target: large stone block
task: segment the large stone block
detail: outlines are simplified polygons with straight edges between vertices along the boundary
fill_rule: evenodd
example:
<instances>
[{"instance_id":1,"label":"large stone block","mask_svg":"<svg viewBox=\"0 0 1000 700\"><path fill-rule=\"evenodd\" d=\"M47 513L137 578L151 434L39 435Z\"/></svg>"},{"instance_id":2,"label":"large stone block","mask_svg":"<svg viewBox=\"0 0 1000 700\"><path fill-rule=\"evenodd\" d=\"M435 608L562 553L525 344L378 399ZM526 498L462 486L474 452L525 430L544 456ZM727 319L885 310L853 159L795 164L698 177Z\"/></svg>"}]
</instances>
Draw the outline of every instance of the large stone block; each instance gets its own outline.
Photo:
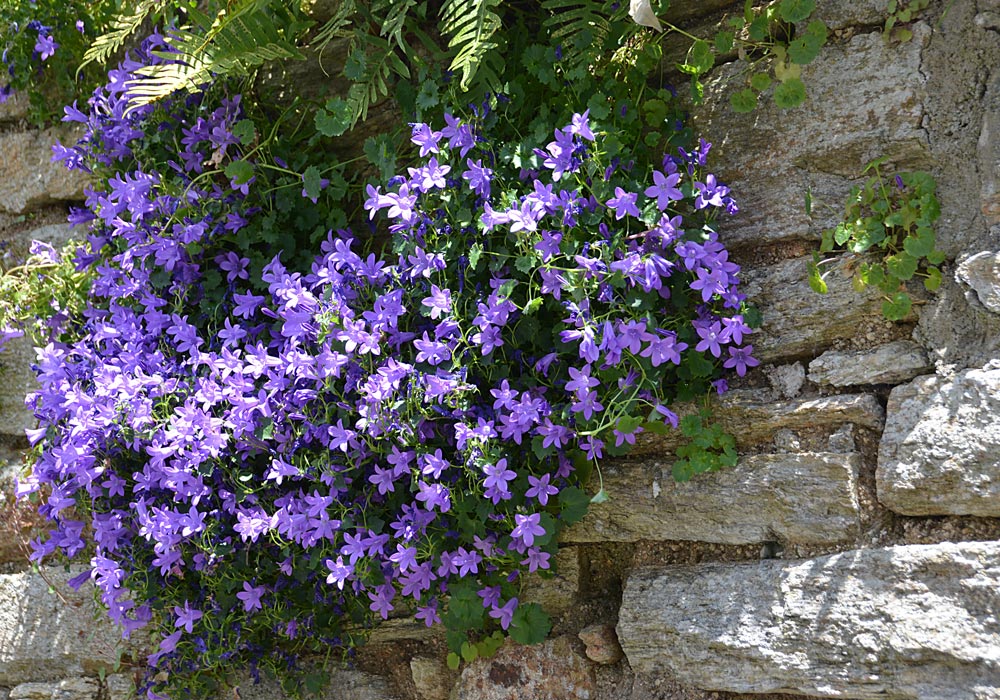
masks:
<instances>
[{"instance_id":1,"label":"large stone block","mask_svg":"<svg viewBox=\"0 0 1000 700\"><path fill-rule=\"evenodd\" d=\"M97 672L101 668L112 669L117 658L116 648L121 641L119 633L105 619L95 620L95 616L104 616L96 611L90 591L86 586L76 593L65 584L71 574L55 568L47 569L45 578L52 582L57 592L49 592L49 583L39 575L31 572L0 576L0 686L31 682L53 681Z\"/></svg>"},{"instance_id":2,"label":"large stone block","mask_svg":"<svg viewBox=\"0 0 1000 700\"><path fill-rule=\"evenodd\" d=\"M34 374L30 368L35 359L35 351L33 345L27 338L22 337L9 340L0 351L0 434L23 436L25 429L33 426L35 422L32 412L25 407L25 398L28 393L39 388Z\"/></svg>"},{"instance_id":3,"label":"large stone block","mask_svg":"<svg viewBox=\"0 0 1000 700\"><path fill-rule=\"evenodd\" d=\"M741 693L787 692L811 696L881 700L994 700L1000 696L1000 629L996 617L1000 604L1000 542L905 546L855 551L803 561L766 560L747 564L715 564L638 570L627 579L617 631L631 668L638 673L670 672L678 681L703 689Z\"/></svg>"},{"instance_id":4,"label":"large stone block","mask_svg":"<svg viewBox=\"0 0 1000 700\"><path fill-rule=\"evenodd\" d=\"M852 256L841 256L826 276L829 292L819 295L809 287L807 266L812 257L790 259L744 272L743 290L762 313L764 326L749 337L756 357L767 363L783 362L816 355L832 346L835 342L864 337L866 331L888 327L881 313L882 298L876 289L869 288L860 293L853 290L850 283L851 267L859 261Z\"/></svg>"},{"instance_id":5,"label":"large stone block","mask_svg":"<svg viewBox=\"0 0 1000 700\"><path fill-rule=\"evenodd\" d=\"M962 514L997 517L1000 513L1000 368L964 371L949 379L938 376L925 376L893 389L888 400L886 426L880 441L876 483L879 500L893 511L909 515Z\"/></svg>"},{"instance_id":6,"label":"large stone block","mask_svg":"<svg viewBox=\"0 0 1000 700\"><path fill-rule=\"evenodd\" d=\"M67 170L63 164L51 162L51 148L57 139L66 144L75 143L78 133L76 129L62 125L40 131L13 132L0 134L0 170L3 174L0 184L0 210L15 213L25 212L50 202L81 199L86 179L81 172Z\"/></svg>"},{"instance_id":7,"label":"large stone block","mask_svg":"<svg viewBox=\"0 0 1000 700\"><path fill-rule=\"evenodd\" d=\"M636 541L641 540L686 540L730 544L745 544L777 540L795 543L828 544L851 540L857 537L860 517L856 489L857 474L861 460L858 454L809 453L801 454L766 454L743 457L735 468L699 475L684 484L673 481L670 464L607 464L602 466L604 486L611 497L606 503L591 505L586 518L563 534L564 542Z\"/></svg>"},{"instance_id":8,"label":"large stone block","mask_svg":"<svg viewBox=\"0 0 1000 700\"><path fill-rule=\"evenodd\" d=\"M841 387L874 384L897 384L934 369L924 349L912 341L901 340L886 344L870 350L850 352L829 350L809 363L809 379L817 384Z\"/></svg>"},{"instance_id":9,"label":"large stone block","mask_svg":"<svg viewBox=\"0 0 1000 700\"><path fill-rule=\"evenodd\" d=\"M798 108L782 110L767 96L751 114L735 114L729 105L729 95L746 87L745 64L737 62L718 68L706 84L704 103L692 111L697 132L715 145L709 162L722 181L732 188L742 212L722 225L726 243L736 246L819 237L820 231L834 224L852 182L858 179L865 164L876 157L889 156L894 163L909 169L930 166L926 133L922 127L925 77L921 70L921 52L931 31L924 25L917 25L914 39L904 43L887 43L879 32L854 35L847 43L826 45L819 59L802 69L802 78L808 90L808 100ZM809 218L804 204L807 191L811 191L818 204ZM856 3L849 3L852 16Z\"/></svg>"},{"instance_id":10,"label":"large stone block","mask_svg":"<svg viewBox=\"0 0 1000 700\"><path fill-rule=\"evenodd\" d=\"M451 695L452 700L586 700L595 697L597 689L593 668L579 652L569 637L563 636L530 646L507 643L492 658L476 660L465 667Z\"/></svg>"}]
</instances>

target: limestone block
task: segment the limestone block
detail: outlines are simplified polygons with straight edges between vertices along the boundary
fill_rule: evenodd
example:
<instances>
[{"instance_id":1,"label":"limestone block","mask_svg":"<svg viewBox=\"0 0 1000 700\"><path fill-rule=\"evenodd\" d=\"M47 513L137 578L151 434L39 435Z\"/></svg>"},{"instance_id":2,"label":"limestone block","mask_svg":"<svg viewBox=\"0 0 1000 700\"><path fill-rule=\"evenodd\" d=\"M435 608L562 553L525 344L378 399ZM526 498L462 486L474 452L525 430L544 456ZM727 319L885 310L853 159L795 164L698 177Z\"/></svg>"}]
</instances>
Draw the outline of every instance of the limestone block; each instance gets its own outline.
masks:
<instances>
[{"instance_id":1,"label":"limestone block","mask_svg":"<svg viewBox=\"0 0 1000 700\"><path fill-rule=\"evenodd\" d=\"M36 682L20 684L12 689L10 695L10 700L97 700L100 688L97 679L77 677L63 680L57 683L40 683Z\"/></svg>"},{"instance_id":2,"label":"limestone block","mask_svg":"<svg viewBox=\"0 0 1000 700\"><path fill-rule=\"evenodd\" d=\"M318 700L393 700L397 697L391 693L385 679L380 676L353 669L339 668L331 671L328 682L318 695L310 696ZM256 683L245 673L234 684L238 691L224 690L219 693L219 700L232 700L236 698L243 700L282 700L288 697L281 689L276 681L262 677L260 683Z\"/></svg>"},{"instance_id":3,"label":"limestone block","mask_svg":"<svg viewBox=\"0 0 1000 700\"><path fill-rule=\"evenodd\" d=\"M821 431L836 428L848 423L879 432L883 427L885 411L873 394L845 394L774 401L763 393L753 390L733 390L712 402L712 417L727 431L736 437L738 448L742 449L758 444L772 441L776 432L783 430ZM641 434L631 456L655 455L660 456L672 453L680 441L680 431L674 431L665 435ZM696 412L696 406L686 404L673 407L680 416Z\"/></svg>"},{"instance_id":4,"label":"limestone block","mask_svg":"<svg viewBox=\"0 0 1000 700\"><path fill-rule=\"evenodd\" d=\"M967 258L960 263L956 272L956 278L974 291L979 302L988 310L994 313L1000 314L1000 253L995 253L988 251L983 251Z\"/></svg>"},{"instance_id":5,"label":"limestone block","mask_svg":"<svg viewBox=\"0 0 1000 700\"><path fill-rule=\"evenodd\" d=\"M136 697L136 691L134 681L130 676L123 674L111 674L106 677L105 682L107 693L107 700L134 700Z\"/></svg>"},{"instance_id":6,"label":"limestone block","mask_svg":"<svg viewBox=\"0 0 1000 700\"><path fill-rule=\"evenodd\" d=\"M966 370L949 379L933 375L922 377L893 389L888 400L886 428L880 441L876 482L878 499L891 510L908 515L962 514L995 517L1000 515L1000 409L1000 369Z\"/></svg>"},{"instance_id":7,"label":"limestone block","mask_svg":"<svg viewBox=\"0 0 1000 700\"><path fill-rule=\"evenodd\" d=\"M465 667L451 695L452 700L588 700L596 695L596 685L592 668L576 649L570 637L563 636L535 645L525 646L507 643L490 659L478 659Z\"/></svg>"},{"instance_id":8,"label":"limestone block","mask_svg":"<svg viewBox=\"0 0 1000 700\"><path fill-rule=\"evenodd\" d=\"M538 603L551 615L561 615L572 608L580 591L581 579L581 571L578 548L574 547L562 547L555 556L552 569L556 572L553 576L543 577L539 573L532 574L522 590L522 598L525 603Z\"/></svg>"},{"instance_id":9,"label":"limestone block","mask_svg":"<svg viewBox=\"0 0 1000 700\"><path fill-rule=\"evenodd\" d=\"M804 453L755 455L742 458L735 468L699 475L682 484L672 480L670 463L602 465L604 486L611 499L602 504L592 504L586 517L563 534L563 542L635 541L640 540L684 540L731 544L743 544L777 540L796 543L827 544L851 540L858 534L859 516L856 482L861 459L858 454Z\"/></svg>"},{"instance_id":10,"label":"limestone block","mask_svg":"<svg viewBox=\"0 0 1000 700\"><path fill-rule=\"evenodd\" d=\"M829 350L810 362L808 378L817 384L841 387L874 384L897 384L934 369L926 353L919 345L911 341L903 340L885 344L871 350L851 352Z\"/></svg>"},{"instance_id":11,"label":"limestone block","mask_svg":"<svg viewBox=\"0 0 1000 700\"><path fill-rule=\"evenodd\" d=\"M820 58L802 69L802 79L808 89L808 100L796 109L782 110L767 95L751 114L735 114L728 103L731 94L746 87L745 66L739 62L717 68L706 83L704 103L692 110L696 132L714 144L708 164L733 191L742 212L721 224L725 243L735 246L818 237L823 229L832 226L852 182L859 177L862 167L870 160L885 155L905 169L926 168L930 164L926 133L922 127L925 76L921 69L921 53L931 31L924 25L917 25L914 40L901 44L888 44L878 32L856 35L843 43L826 45ZM805 212L804 199L808 189L816 201L830 205L829 214L824 207L814 207L812 220ZM856 3L823 3L821 14L835 15L834 6L843 5L853 19ZM850 86L850 99L845 99L846 86Z\"/></svg>"},{"instance_id":12,"label":"limestone block","mask_svg":"<svg viewBox=\"0 0 1000 700\"><path fill-rule=\"evenodd\" d=\"M0 685L12 685L25 681L54 681L96 672L100 668L112 668L116 659L116 645L121 642L119 633L105 620L95 621L95 610L91 592L86 586L76 593L67 587L65 581L77 572L67 573L60 569L46 569L46 578L54 584L59 594L50 593L48 583L37 574L29 572L0 576Z\"/></svg>"},{"instance_id":13,"label":"limestone block","mask_svg":"<svg viewBox=\"0 0 1000 700\"><path fill-rule=\"evenodd\" d=\"M631 668L639 674L666 670L680 682L702 689L740 693L793 693L811 696L881 700L994 700L1000 696L1000 630L995 615L1000 603L1000 542L904 546L853 551L809 560L771 560L742 564L710 564L635 570L626 583L617 631Z\"/></svg>"},{"instance_id":14,"label":"limestone block","mask_svg":"<svg viewBox=\"0 0 1000 700\"><path fill-rule=\"evenodd\" d=\"M455 677L440 657L418 656L410 660L411 675L419 700L448 700Z\"/></svg>"},{"instance_id":15,"label":"limestone block","mask_svg":"<svg viewBox=\"0 0 1000 700\"><path fill-rule=\"evenodd\" d=\"M62 163L51 163L51 146L58 140L65 144L75 143L79 131L64 124L41 131L12 132L0 134L0 171L5 175L0 181L0 210L15 213L25 212L49 202L81 199L86 179L81 172L67 170Z\"/></svg>"},{"instance_id":16,"label":"limestone block","mask_svg":"<svg viewBox=\"0 0 1000 700\"><path fill-rule=\"evenodd\" d=\"M9 435L24 436L25 429L34 426L35 422L32 412L27 409L24 404L26 395L39 388L35 375L30 368L36 357L34 347L29 339L22 337L9 340L0 351L0 434Z\"/></svg>"},{"instance_id":17,"label":"limestone block","mask_svg":"<svg viewBox=\"0 0 1000 700\"><path fill-rule=\"evenodd\" d=\"M869 288L860 293L854 291L850 284L851 266L859 261L843 255L826 276L829 292L820 295L809 288L807 265L813 258L809 257L790 259L756 269L744 271L743 291L762 313L764 325L750 336L755 356L765 363L778 363L816 354L829 348L834 342L863 336L865 329L883 327L888 323L881 316L881 299L877 290Z\"/></svg>"}]
</instances>

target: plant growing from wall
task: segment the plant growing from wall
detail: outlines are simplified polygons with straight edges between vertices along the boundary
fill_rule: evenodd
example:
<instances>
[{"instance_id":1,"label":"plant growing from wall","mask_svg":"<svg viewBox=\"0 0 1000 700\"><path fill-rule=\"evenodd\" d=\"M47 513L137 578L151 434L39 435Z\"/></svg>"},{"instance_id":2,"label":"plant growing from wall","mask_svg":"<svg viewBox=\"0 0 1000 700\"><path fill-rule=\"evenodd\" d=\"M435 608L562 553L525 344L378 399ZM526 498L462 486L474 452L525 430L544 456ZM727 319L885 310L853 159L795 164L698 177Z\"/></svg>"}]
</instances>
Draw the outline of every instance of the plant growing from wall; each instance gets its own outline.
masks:
<instances>
[{"instance_id":1,"label":"plant growing from wall","mask_svg":"<svg viewBox=\"0 0 1000 700\"><path fill-rule=\"evenodd\" d=\"M847 199L844 218L835 228L824 231L820 248L809 268L809 282L814 291L825 294L827 290L823 268L834 260L822 258L824 254L840 249L862 257L855 269L852 279L854 290L861 291L871 285L883 294L882 314L889 320L900 321L910 314L913 302L906 288L907 282L919 277L928 291L936 291L943 280L938 266L945 260L945 254L937 250L933 225L940 214L940 207L935 194L937 181L927 172L903 172L887 177L880 170L886 159L880 158L868 164L863 171L872 173L863 184L853 187Z\"/></svg>"}]
</instances>

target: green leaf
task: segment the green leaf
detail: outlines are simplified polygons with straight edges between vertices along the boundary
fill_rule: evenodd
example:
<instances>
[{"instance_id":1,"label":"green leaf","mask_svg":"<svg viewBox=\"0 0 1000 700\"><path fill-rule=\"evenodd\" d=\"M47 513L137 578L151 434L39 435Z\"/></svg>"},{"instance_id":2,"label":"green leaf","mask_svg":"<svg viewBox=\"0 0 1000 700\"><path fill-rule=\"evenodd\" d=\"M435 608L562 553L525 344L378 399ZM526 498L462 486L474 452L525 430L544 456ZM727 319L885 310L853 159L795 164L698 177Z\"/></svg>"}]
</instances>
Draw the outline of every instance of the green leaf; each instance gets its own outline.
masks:
<instances>
[{"instance_id":1,"label":"green leaf","mask_svg":"<svg viewBox=\"0 0 1000 700\"><path fill-rule=\"evenodd\" d=\"M479 243L475 243L469 251L468 262L471 270L475 271L477 268L484 248Z\"/></svg>"},{"instance_id":2,"label":"green leaf","mask_svg":"<svg viewBox=\"0 0 1000 700\"><path fill-rule=\"evenodd\" d=\"M803 103L807 96L805 86L800 78L790 78L776 87L774 91L773 98L775 103L779 108L786 109L795 107Z\"/></svg>"},{"instance_id":3,"label":"green leaf","mask_svg":"<svg viewBox=\"0 0 1000 700\"><path fill-rule=\"evenodd\" d=\"M903 247L905 251L915 258L922 259L934 251L935 238L933 232L927 233L928 229L918 229L916 236L912 234L906 237L903 242Z\"/></svg>"},{"instance_id":4,"label":"green leaf","mask_svg":"<svg viewBox=\"0 0 1000 700\"><path fill-rule=\"evenodd\" d=\"M254 176L254 168L252 164L244 160L237 160L229 163L224 170L225 175L237 185L241 185L247 183Z\"/></svg>"},{"instance_id":5,"label":"green leaf","mask_svg":"<svg viewBox=\"0 0 1000 700\"><path fill-rule=\"evenodd\" d=\"M551 622L549 618L539 605L535 603L524 605L519 605L514 613L509 630L510 637L519 643L526 645L539 643L545 639L551 628Z\"/></svg>"},{"instance_id":6,"label":"green leaf","mask_svg":"<svg viewBox=\"0 0 1000 700\"><path fill-rule=\"evenodd\" d=\"M648 125L655 128L662 124L666 119L669 113L668 105L662 100L658 99L651 99L645 101L642 106L642 110L645 121Z\"/></svg>"},{"instance_id":7,"label":"green leaf","mask_svg":"<svg viewBox=\"0 0 1000 700\"><path fill-rule=\"evenodd\" d=\"M911 297L904 292L897 292L891 299L883 302L882 307L882 312L886 319L893 321L899 321L904 319L910 312L912 305Z\"/></svg>"},{"instance_id":8,"label":"green leaf","mask_svg":"<svg viewBox=\"0 0 1000 700\"><path fill-rule=\"evenodd\" d=\"M461 663L461 657L457 654L453 652L449 652L447 656L446 662L449 669L456 672L459 668Z\"/></svg>"},{"instance_id":9,"label":"green leaf","mask_svg":"<svg viewBox=\"0 0 1000 700\"><path fill-rule=\"evenodd\" d=\"M716 34L714 42L716 52L719 54L725 54L733 49L735 38L735 33L731 31L721 31Z\"/></svg>"},{"instance_id":10,"label":"green leaf","mask_svg":"<svg viewBox=\"0 0 1000 700\"><path fill-rule=\"evenodd\" d=\"M946 254L943 251L935 250L926 255L926 257L929 263L933 265L939 265L944 262L946 258Z\"/></svg>"},{"instance_id":11,"label":"green leaf","mask_svg":"<svg viewBox=\"0 0 1000 700\"><path fill-rule=\"evenodd\" d=\"M561 490L558 497L563 521L567 524L571 524L579 521L586 515L590 501L590 499L584 491L574 485Z\"/></svg>"},{"instance_id":12,"label":"green leaf","mask_svg":"<svg viewBox=\"0 0 1000 700\"><path fill-rule=\"evenodd\" d=\"M366 70L366 57L364 52L361 48L357 48L349 54L344 64L343 73L346 78L355 82L360 81L364 78Z\"/></svg>"},{"instance_id":13,"label":"green leaf","mask_svg":"<svg viewBox=\"0 0 1000 700\"><path fill-rule=\"evenodd\" d=\"M788 54L790 58L794 63L802 65L810 63L817 57L825 42L825 36L821 36L812 34L805 34L791 41L788 47Z\"/></svg>"},{"instance_id":14,"label":"green leaf","mask_svg":"<svg viewBox=\"0 0 1000 700\"><path fill-rule=\"evenodd\" d=\"M254 141L256 133L254 122L250 119L242 119L235 124L232 129L232 134L239 139L240 143L244 145L249 145Z\"/></svg>"},{"instance_id":15,"label":"green leaf","mask_svg":"<svg viewBox=\"0 0 1000 700\"><path fill-rule=\"evenodd\" d=\"M744 89L730 95L730 104L732 109L738 113L748 113L753 111L757 105L757 97L751 89Z\"/></svg>"},{"instance_id":16,"label":"green leaf","mask_svg":"<svg viewBox=\"0 0 1000 700\"><path fill-rule=\"evenodd\" d=\"M461 657L467 662L471 662L478 658L478 648L467 641L462 644L461 651Z\"/></svg>"},{"instance_id":17,"label":"green leaf","mask_svg":"<svg viewBox=\"0 0 1000 700\"><path fill-rule=\"evenodd\" d=\"M942 275L940 271L937 267L930 267L927 271L928 276L924 283L925 288L929 291L934 292L941 286L942 280Z\"/></svg>"},{"instance_id":18,"label":"green leaf","mask_svg":"<svg viewBox=\"0 0 1000 700\"><path fill-rule=\"evenodd\" d=\"M781 0L778 9L779 14L782 20L792 24L803 21L809 17L815 9L816 5L815 0Z\"/></svg>"},{"instance_id":19,"label":"green leaf","mask_svg":"<svg viewBox=\"0 0 1000 700\"><path fill-rule=\"evenodd\" d=\"M416 97L416 102L417 106L424 110L428 110L440 103L439 94L439 87L436 81L428 79L423 82Z\"/></svg>"},{"instance_id":20,"label":"green leaf","mask_svg":"<svg viewBox=\"0 0 1000 700\"><path fill-rule=\"evenodd\" d=\"M600 504L610 500L610 497L605 489L601 488L590 500L590 503L595 504Z\"/></svg>"},{"instance_id":21,"label":"green leaf","mask_svg":"<svg viewBox=\"0 0 1000 700\"><path fill-rule=\"evenodd\" d=\"M833 234L834 241L839 245L843 246L849 241L853 233L853 229L849 225L844 222L840 222L835 228Z\"/></svg>"},{"instance_id":22,"label":"green leaf","mask_svg":"<svg viewBox=\"0 0 1000 700\"><path fill-rule=\"evenodd\" d=\"M303 183L306 196L311 199L317 199L321 192L321 174L317 166L313 165L307 168L303 173Z\"/></svg>"},{"instance_id":23,"label":"green leaf","mask_svg":"<svg viewBox=\"0 0 1000 700\"><path fill-rule=\"evenodd\" d=\"M529 274L535 267L535 257L528 255L518 257L515 263L516 269L525 274Z\"/></svg>"},{"instance_id":24,"label":"green leaf","mask_svg":"<svg viewBox=\"0 0 1000 700\"><path fill-rule=\"evenodd\" d=\"M674 462L672 466L672 475L675 481L681 483L689 481L694 474L694 470L689 460L685 459L681 459Z\"/></svg>"},{"instance_id":25,"label":"green leaf","mask_svg":"<svg viewBox=\"0 0 1000 700\"><path fill-rule=\"evenodd\" d=\"M750 84L752 89L758 92L762 92L768 89L773 82L771 76L765 72L758 72L753 75L750 80Z\"/></svg>"},{"instance_id":26,"label":"green leaf","mask_svg":"<svg viewBox=\"0 0 1000 700\"><path fill-rule=\"evenodd\" d=\"M889 274L901 280L908 280L912 278L916 271L918 266L918 259L906 251L887 257L885 261L887 270Z\"/></svg>"},{"instance_id":27,"label":"green leaf","mask_svg":"<svg viewBox=\"0 0 1000 700\"><path fill-rule=\"evenodd\" d=\"M818 265L814 262L809 262L807 266L808 272L808 282L811 289L820 294L826 294L828 291L828 285L822 277L819 270Z\"/></svg>"},{"instance_id":28,"label":"green leaf","mask_svg":"<svg viewBox=\"0 0 1000 700\"><path fill-rule=\"evenodd\" d=\"M756 42L762 42L768 37L769 31L769 26L768 21L765 15L760 15L751 21L748 30L748 36L751 41Z\"/></svg>"},{"instance_id":29,"label":"green leaf","mask_svg":"<svg viewBox=\"0 0 1000 700\"><path fill-rule=\"evenodd\" d=\"M715 61L715 57L710 44L706 41L699 39L693 43L688 53L686 64L680 68L685 71L697 76L708 72L714 65Z\"/></svg>"},{"instance_id":30,"label":"green leaf","mask_svg":"<svg viewBox=\"0 0 1000 700\"><path fill-rule=\"evenodd\" d=\"M354 111L350 104L339 96L327 101L324 109L317 110L314 119L315 125L318 131L325 136L332 137L340 136L351 127Z\"/></svg>"}]
</instances>

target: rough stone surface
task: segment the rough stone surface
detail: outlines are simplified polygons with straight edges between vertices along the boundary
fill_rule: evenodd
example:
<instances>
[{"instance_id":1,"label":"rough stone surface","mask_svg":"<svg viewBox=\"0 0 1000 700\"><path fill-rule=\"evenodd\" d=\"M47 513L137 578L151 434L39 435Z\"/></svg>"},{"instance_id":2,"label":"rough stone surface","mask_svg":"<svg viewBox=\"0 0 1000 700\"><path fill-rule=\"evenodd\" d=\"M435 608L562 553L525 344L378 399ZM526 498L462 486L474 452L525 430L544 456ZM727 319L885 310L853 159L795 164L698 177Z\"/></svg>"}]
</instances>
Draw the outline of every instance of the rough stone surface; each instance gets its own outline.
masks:
<instances>
[{"instance_id":1,"label":"rough stone surface","mask_svg":"<svg viewBox=\"0 0 1000 700\"><path fill-rule=\"evenodd\" d=\"M794 398L800 393L805 379L805 370L801 362L796 362L788 365L779 365L766 368L765 372L774 391L784 398Z\"/></svg>"},{"instance_id":2,"label":"rough stone surface","mask_svg":"<svg viewBox=\"0 0 1000 700\"><path fill-rule=\"evenodd\" d=\"M588 626L579 632L578 636L586 646L585 653L588 658L596 663L605 665L616 663L624 656L614 628L611 624L602 623Z\"/></svg>"},{"instance_id":3,"label":"rough stone surface","mask_svg":"<svg viewBox=\"0 0 1000 700\"><path fill-rule=\"evenodd\" d=\"M966 370L949 379L937 376L925 376L893 389L888 400L886 426L880 443L876 482L879 500L893 511L909 515L961 514L1000 517L1000 369Z\"/></svg>"},{"instance_id":4,"label":"rough stone surface","mask_svg":"<svg viewBox=\"0 0 1000 700\"><path fill-rule=\"evenodd\" d=\"M922 309L918 325L913 334L914 339L927 349L938 372L944 374L970 367L982 366L993 358L1000 357L1000 315L988 311L975 298L968 287L946 278L946 282L933 298L932 303Z\"/></svg>"},{"instance_id":5,"label":"rough stone surface","mask_svg":"<svg viewBox=\"0 0 1000 700\"><path fill-rule=\"evenodd\" d=\"M28 393L38 389L36 378L30 367L35 360L35 352L32 343L25 337L13 339L7 342L0 353L0 434L9 435L24 435L24 430L34 424L33 414L24 405L25 398Z\"/></svg>"},{"instance_id":6,"label":"rough stone surface","mask_svg":"<svg viewBox=\"0 0 1000 700\"><path fill-rule=\"evenodd\" d=\"M788 692L812 696L885 700L992 700L1000 696L1000 627L995 616L1000 602L1000 542L906 546L853 551L815 559L794 561L770 560L744 564L705 564L687 567L639 569L630 576L625 587L617 631L631 668L638 673L667 669L681 682L698 688L743 693Z\"/></svg>"},{"instance_id":7,"label":"rough stone surface","mask_svg":"<svg viewBox=\"0 0 1000 700\"><path fill-rule=\"evenodd\" d=\"M115 648L121 637L107 622L95 623L92 597L86 588L74 593L65 583L71 575L59 569L46 569L46 578L55 585L59 595L48 593L48 583L35 573L0 575L0 685L13 685L17 683L51 681L94 672L101 667L112 668L116 658Z\"/></svg>"},{"instance_id":8,"label":"rough stone surface","mask_svg":"<svg viewBox=\"0 0 1000 700\"><path fill-rule=\"evenodd\" d=\"M844 198L866 162L885 154L901 166L911 168L929 165L926 133L922 127L925 76L920 72L920 58L930 30L921 24L911 42L889 45L879 33L857 34L844 43L832 43L825 48L822 58L803 68L802 77L809 90L809 100L797 109L781 110L767 96L751 114L734 114L728 102L731 93L745 88L745 79L736 76L746 68L739 62L718 68L706 84L704 104L693 110L696 131L714 144L710 163L723 181L737 194L742 213L724 224L726 245L757 244L791 239L818 238L822 230L833 225ZM817 201L832 205L828 215L817 206L812 220L805 212L804 197L809 190ZM845 80L852 84L851 99L844 99Z\"/></svg>"},{"instance_id":9,"label":"rough stone surface","mask_svg":"<svg viewBox=\"0 0 1000 700\"><path fill-rule=\"evenodd\" d=\"M809 363L809 380L818 384L842 387L875 384L897 384L934 369L925 351L914 342L903 340L886 344L871 350L848 352L830 350Z\"/></svg>"},{"instance_id":10,"label":"rough stone surface","mask_svg":"<svg viewBox=\"0 0 1000 700\"><path fill-rule=\"evenodd\" d=\"M97 679L77 677L63 680L57 683L25 683L14 687L10 693L10 700L97 700L100 689Z\"/></svg>"},{"instance_id":11,"label":"rough stone surface","mask_svg":"<svg viewBox=\"0 0 1000 700\"><path fill-rule=\"evenodd\" d=\"M592 668L576 649L570 637L562 636L537 645L525 646L508 643L489 659L479 659L465 667L452 693L451 700L587 700L595 694L595 682Z\"/></svg>"},{"instance_id":12,"label":"rough stone surface","mask_svg":"<svg viewBox=\"0 0 1000 700\"><path fill-rule=\"evenodd\" d=\"M744 544L776 540L798 543L827 544L853 540L858 535L859 517L856 481L861 460L858 454L802 453L798 454L766 454L743 457L736 467L696 476L688 482L678 483L672 478L670 463L602 465L604 486L612 499L602 504L592 505L586 517L563 535L564 542L591 542L657 540L687 540L731 544Z\"/></svg>"},{"instance_id":13,"label":"rough stone surface","mask_svg":"<svg viewBox=\"0 0 1000 700\"><path fill-rule=\"evenodd\" d=\"M772 265L745 271L743 290L763 314L763 326L751 336L755 357L766 363L779 363L816 355L838 341L864 337L866 330L883 327L889 323L881 316L881 300L876 290L869 288L858 294L850 285L850 267L858 261L842 255L827 277L828 290L827 294L818 294L809 287L807 265L811 257L785 260Z\"/></svg>"},{"instance_id":14,"label":"rough stone surface","mask_svg":"<svg viewBox=\"0 0 1000 700\"><path fill-rule=\"evenodd\" d=\"M136 694L134 682L131 677L124 674L114 674L106 676L105 685L107 692L107 700L133 700Z\"/></svg>"},{"instance_id":15,"label":"rough stone surface","mask_svg":"<svg viewBox=\"0 0 1000 700\"><path fill-rule=\"evenodd\" d=\"M581 569L578 549L574 547L562 547L554 557L553 568L556 572L554 576L544 578L535 574L523 589L523 598L526 603L538 603L548 612L553 615L560 615L571 609L576 603L581 588Z\"/></svg>"},{"instance_id":16,"label":"rough stone surface","mask_svg":"<svg viewBox=\"0 0 1000 700\"><path fill-rule=\"evenodd\" d=\"M380 676L352 669L336 669L330 673L328 683L318 695L310 696L317 700L396 700L397 696L392 693L385 679ZM238 689L235 693L231 690L221 690L217 700L233 700L237 697L241 700L282 700L288 697L275 681L266 679L262 676L260 683L256 683L245 673L233 684Z\"/></svg>"},{"instance_id":17,"label":"rough stone surface","mask_svg":"<svg viewBox=\"0 0 1000 700\"><path fill-rule=\"evenodd\" d=\"M712 416L726 431L735 436L738 448L743 449L771 441L779 430L804 430L813 432L836 428L847 423L878 431L882 429L886 412L873 394L843 394L831 396L804 397L790 400L769 401L757 390L733 390L713 401ZM632 454L636 456L672 454L680 439L679 430L663 435L641 434ZM695 405L674 406L679 415L696 412Z\"/></svg>"},{"instance_id":18,"label":"rough stone surface","mask_svg":"<svg viewBox=\"0 0 1000 700\"><path fill-rule=\"evenodd\" d=\"M77 131L60 125L43 131L15 132L0 134L0 171L5 175L0 182L0 210L15 213L28 211L52 201L80 199L85 180L80 173L67 170L62 163L51 163L51 146L57 139L65 143L75 142Z\"/></svg>"},{"instance_id":19,"label":"rough stone surface","mask_svg":"<svg viewBox=\"0 0 1000 700\"><path fill-rule=\"evenodd\" d=\"M452 674L440 658L423 656L416 656L410 660L410 666L413 683L419 700L447 700L454 680Z\"/></svg>"},{"instance_id":20,"label":"rough stone surface","mask_svg":"<svg viewBox=\"0 0 1000 700\"><path fill-rule=\"evenodd\" d=\"M27 117L29 110L29 102L27 98L19 93L14 93L4 102L0 104L0 122L9 122L21 120Z\"/></svg>"},{"instance_id":21,"label":"rough stone surface","mask_svg":"<svg viewBox=\"0 0 1000 700\"><path fill-rule=\"evenodd\" d=\"M973 255L967 258L960 263L956 271L956 278L961 282L971 288L979 302L988 310L994 313L1000 314L1000 253L985 251Z\"/></svg>"}]
</instances>

